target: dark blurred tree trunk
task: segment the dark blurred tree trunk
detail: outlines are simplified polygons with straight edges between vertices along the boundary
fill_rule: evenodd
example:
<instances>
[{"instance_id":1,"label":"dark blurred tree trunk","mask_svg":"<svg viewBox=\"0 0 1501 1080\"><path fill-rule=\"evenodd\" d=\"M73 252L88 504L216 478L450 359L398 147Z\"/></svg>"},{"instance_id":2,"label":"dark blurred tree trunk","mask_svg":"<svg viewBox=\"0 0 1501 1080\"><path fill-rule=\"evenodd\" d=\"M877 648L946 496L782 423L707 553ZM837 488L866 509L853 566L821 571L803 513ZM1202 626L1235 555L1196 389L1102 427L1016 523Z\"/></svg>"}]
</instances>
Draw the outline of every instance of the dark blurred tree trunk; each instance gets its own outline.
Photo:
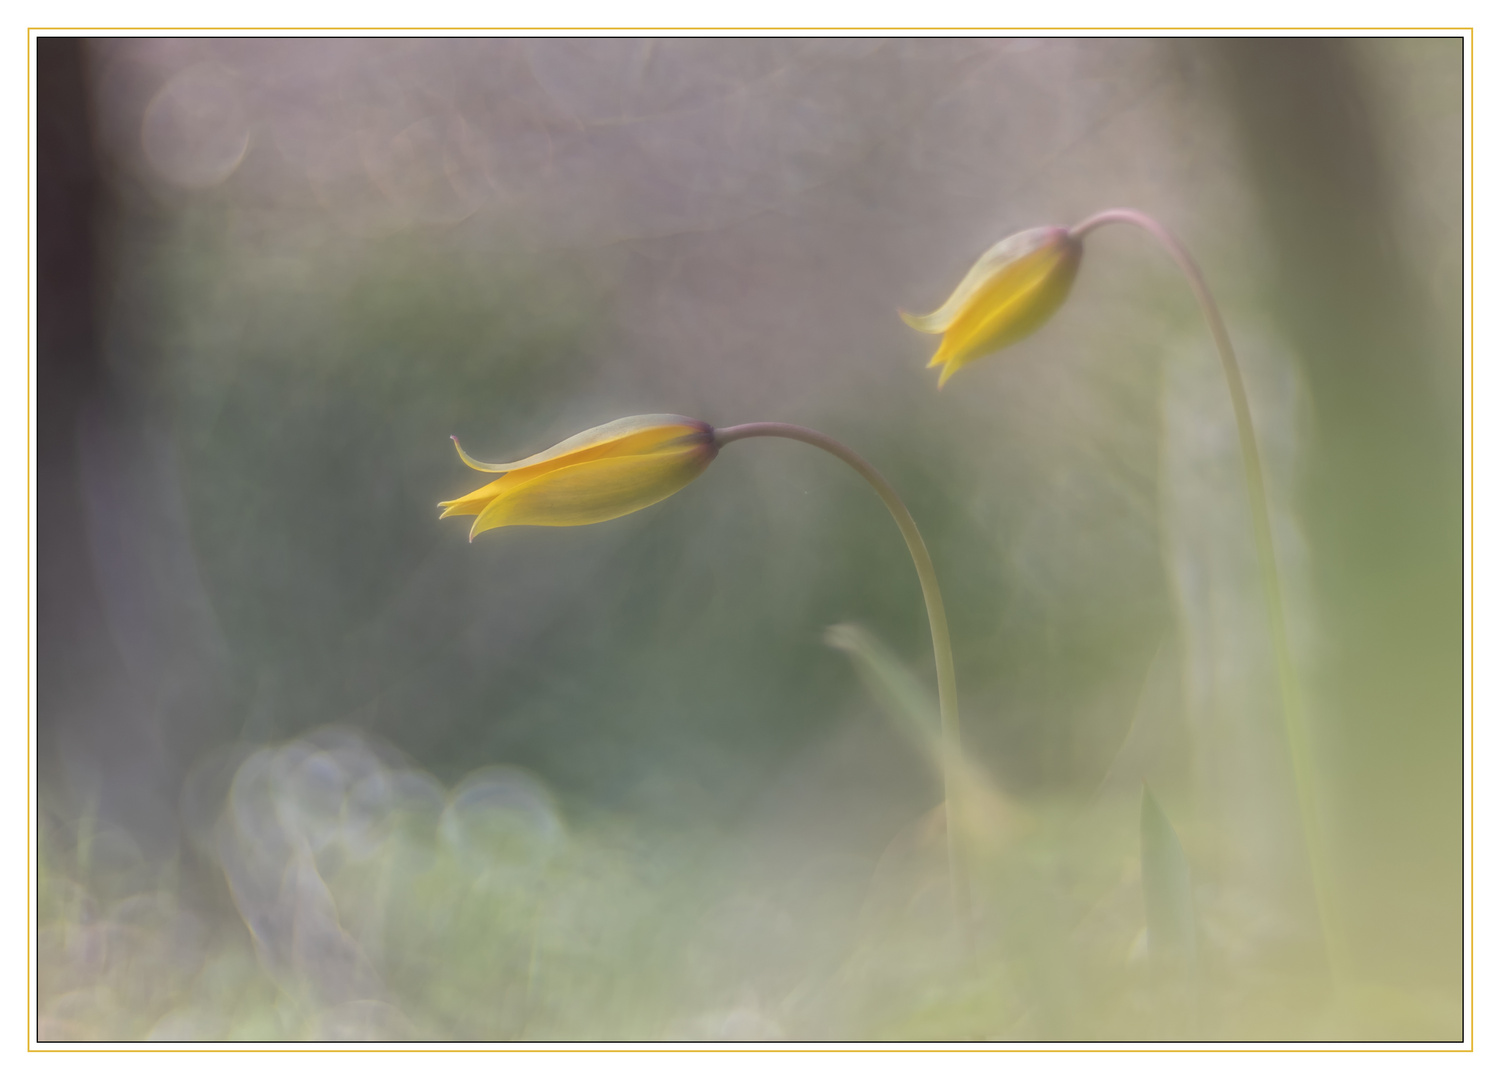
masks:
<instances>
[{"instance_id":1,"label":"dark blurred tree trunk","mask_svg":"<svg viewBox=\"0 0 1501 1080\"><path fill-rule=\"evenodd\" d=\"M1317 429L1302 509L1310 541L1326 660L1312 689L1316 745L1326 775L1337 779L1327 806L1343 910L1359 974L1459 988L1462 969L1463 480L1462 327L1441 325L1410 267L1403 265L1390 223L1393 201L1353 49L1348 41L1247 39L1217 43L1213 53L1277 260L1273 313L1301 356ZM1462 44L1454 41L1453 63L1462 64ZM1462 178L1455 176L1453 197L1462 199ZM1454 139L1463 138L1457 101Z\"/></svg>"},{"instance_id":2,"label":"dark blurred tree trunk","mask_svg":"<svg viewBox=\"0 0 1501 1080\"><path fill-rule=\"evenodd\" d=\"M150 725L134 695L106 620L103 600L90 553L78 437L80 419L85 413L112 414L115 397L101 351L98 326L102 192L91 127L86 46L79 38L41 38L37 44L37 239L37 521L37 674L38 760L45 793L68 792L74 799L97 802L100 816L162 836L171 822L162 818L162 792L132 787L151 773L140 764L156 757Z\"/></svg>"},{"instance_id":3,"label":"dark blurred tree trunk","mask_svg":"<svg viewBox=\"0 0 1501 1080\"><path fill-rule=\"evenodd\" d=\"M75 39L42 38L37 44L37 362L38 707L41 748L54 753L60 715L72 713L92 674L112 659L88 557L75 433L80 409L103 382L95 321L98 182L90 135L82 43Z\"/></svg>"}]
</instances>

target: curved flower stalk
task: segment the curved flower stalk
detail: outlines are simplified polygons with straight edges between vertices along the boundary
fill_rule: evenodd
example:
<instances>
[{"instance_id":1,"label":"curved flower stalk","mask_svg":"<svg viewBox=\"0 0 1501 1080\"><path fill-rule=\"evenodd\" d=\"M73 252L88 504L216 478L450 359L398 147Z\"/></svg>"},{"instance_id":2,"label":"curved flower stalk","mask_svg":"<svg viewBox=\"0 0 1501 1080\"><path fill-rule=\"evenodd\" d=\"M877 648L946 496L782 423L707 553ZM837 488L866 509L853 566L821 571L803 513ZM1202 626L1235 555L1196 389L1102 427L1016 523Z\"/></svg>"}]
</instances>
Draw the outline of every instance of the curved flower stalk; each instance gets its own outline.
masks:
<instances>
[{"instance_id":1,"label":"curved flower stalk","mask_svg":"<svg viewBox=\"0 0 1501 1080\"><path fill-rule=\"evenodd\" d=\"M478 471L502 474L499 478L467 495L440 503L441 517L475 515L469 540L485 531L509 525L569 526L602 522L640 510L671 496L702 473L726 444L752 437L781 437L813 445L848 464L877 492L898 526L918 574L929 620L939 686L941 764L947 804L957 806L954 779L960 758L956 676L944 605L932 559L911 515L893 487L873 466L840 442L808 428L782 423L754 423L717 429L701 421L666 413L625 418L588 430L535 455L509 463L491 464L472 458L453 440L463 462ZM962 926L967 920L967 893L958 858L954 828L948 831L952 890Z\"/></svg>"},{"instance_id":2,"label":"curved flower stalk","mask_svg":"<svg viewBox=\"0 0 1501 1080\"><path fill-rule=\"evenodd\" d=\"M1065 301L1083 255L1083 241L1092 231L1109 224L1128 224L1146 231L1168 252L1185 276L1206 321L1218 353L1233 406L1251 514L1254 539L1300 813L1321 927L1331 969L1338 976L1344 968L1343 943L1336 918L1314 798L1311 758L1300 693L1287 635L1283 592L1277 565L1263 470L1243 378L1222 318L1200 269L1186 249L1168 229L1150 216L1132 209L1114 208L1092 215L1071 228L1054 226L1025 231L1000 242L979 260L942 308L923 319L901 313L906 323L924 332L945 334L939 350L928 366L944 363L940 388L958 368L1020 340L1040 327Z\"/></svg>"}]
</instances>

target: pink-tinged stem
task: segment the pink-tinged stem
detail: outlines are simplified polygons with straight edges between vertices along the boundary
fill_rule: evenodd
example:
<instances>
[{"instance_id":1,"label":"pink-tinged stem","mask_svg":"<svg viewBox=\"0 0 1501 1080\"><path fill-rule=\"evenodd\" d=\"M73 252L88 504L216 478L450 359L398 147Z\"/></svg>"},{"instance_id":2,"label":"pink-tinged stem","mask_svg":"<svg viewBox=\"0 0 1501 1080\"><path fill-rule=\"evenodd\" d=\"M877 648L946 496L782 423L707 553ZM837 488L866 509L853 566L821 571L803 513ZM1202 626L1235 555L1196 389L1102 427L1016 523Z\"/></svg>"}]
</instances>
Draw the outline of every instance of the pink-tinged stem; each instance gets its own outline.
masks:
<instances>
[{"instance_id":1,"label":"pink-tinged stem","mask_svg":"<svg viewBox=\"0 0 1501 1080\"><path fill-rule=\"evenodd\" d=\"M969 906L966 883L959 856L957 835L963 820L954 780L960 752L960 740L955 669L945 609L934 565L912 515L888 481L867 461L842 443L819 432L796 425L772 422L761 422L716 429L715 437L718 447L749 437L779 437L802 442L826 451L854 469L880 496L901 532L918 575L928 615L938 680L940 724L940 751L945 798L951 888L961 927L967 932Z\"/></svg>"},{"instance_id":2,"label":"pink-tinged stem","mask_svg":"<svg viewBox=\"0 0 1501 1080\"><path fill-rule=\"evenodd\" d=\"M1330 966L1337 977L1344 971L1343 941L1338 929L1313 790L1314 782L1308 736L1287 633L1283 593L1276 558L1263 470L1243 378L1226 328L1203 274L1189 252L1166 227L1148 215L1132 209L1114 208L1093 215L1071 228L1071 236L1082 241L1087 234L1106 224L1124 224L1139 227L1154 237L1178 265L1186 277L1208 326L1222 364L1234 411L1249 502L1263 594L1278 677L1284 723L1320 922Z\"/></svg>"}]
</instances>

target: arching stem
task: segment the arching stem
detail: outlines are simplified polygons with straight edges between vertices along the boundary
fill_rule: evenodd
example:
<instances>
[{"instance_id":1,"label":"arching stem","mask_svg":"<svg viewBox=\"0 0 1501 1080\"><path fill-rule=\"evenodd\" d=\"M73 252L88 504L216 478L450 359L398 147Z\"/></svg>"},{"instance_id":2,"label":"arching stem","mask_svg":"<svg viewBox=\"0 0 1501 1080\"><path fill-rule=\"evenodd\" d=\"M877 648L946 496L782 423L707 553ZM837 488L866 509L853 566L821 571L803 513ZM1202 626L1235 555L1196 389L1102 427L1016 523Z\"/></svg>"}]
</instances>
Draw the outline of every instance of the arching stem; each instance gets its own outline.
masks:
<instances>
[{"instance_id":1,"label":"arching stem","mask_svg":"<svg viewBox=\"0 0 1501 1080\"><path fill-rule=\"evenodd\" d=\"M951 890L961 931L967 938L970 911L967 884L960 856L958 836L964 818L955 780L960 751L960 740L955 669L945 609L934 565L914 519L890 483L868 462L844 444L817 431L793 424L762 422L717 429L714 436L719 447L749 437L778 437L806 443L829 453L852 467L879 495L902 533L918 576L927 610L937 673L940 721L940 756L945 798L946 824Z\"/></svg>"},{"instance_id":2,"label":"arching stem","mask_svg":"<svg viewBox=\"0 0 1501 1080\"><path fill-rule=\"evenodd\" d=\"M1288 639L1283 592L1277 565L1265 481L1244 382L1225 325L1203 275L1192 256L1165 226L1137 210L1118 208L1100 212L1072 227L1071 234L1078 241L1097 228L1114 223L1137 226L1153 236L1184 272L1208 326L1221 361L1234 412L1249 502L1262 589L1277 673L1285 729L1320 923L1331 971L1338 979L1345 969L1344 944L1338 928L1315 801L1311 754L1296 674Z\"/></svg>"}]
</instances>

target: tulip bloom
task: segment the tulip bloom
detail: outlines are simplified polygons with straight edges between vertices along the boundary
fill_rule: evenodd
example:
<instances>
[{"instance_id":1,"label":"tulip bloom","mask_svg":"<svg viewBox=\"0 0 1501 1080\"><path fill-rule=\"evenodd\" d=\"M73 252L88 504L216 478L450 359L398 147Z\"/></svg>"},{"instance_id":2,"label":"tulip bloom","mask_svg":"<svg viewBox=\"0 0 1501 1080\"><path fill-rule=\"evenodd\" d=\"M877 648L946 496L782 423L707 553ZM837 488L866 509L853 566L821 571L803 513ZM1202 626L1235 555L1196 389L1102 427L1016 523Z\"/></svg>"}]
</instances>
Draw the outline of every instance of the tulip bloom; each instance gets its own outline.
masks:
<instances>
[{"instance_id":1,"label":"tulip bloom","mask_svg":"<svg viewBox=\"0 0 1501 1080\"><path fill-rule=\"evenodd\" d=\"M534 456L501 465L473 460L453 439L462 461L476 470L503 474L500 478L466 496L439 504L444 516L476 515L469 539L488 529L515 524L562 526L587 524L619 517L665 499L701 474L724 445L751 437L780 437L813 445L846 463L871 485L887 507L907 544L925 601L938 676L940 729L938 744L947 800L953 799L953 771L962 766L959 747L957 687L946 616L934 566L914 520L896 492L877 470L848 447L818 432L788 423L752 423L716 429L705 423L677 415L646 415L626 418L588 430ZM952 829L949 835L952 885L956 915L963 923L968 902Z\"/></svg>"},{"instance_id":2,"label":"tulip bloom","mask_svg":"<svg viewBox=\"0 0 1501 1080\"><path fill-rule=\"evenodd\" d=\"M442 502L443 516L475 515L469 540L483 531L509 525L574 526L606 521L645 508L675 493L703 472L718 453L713 430L707 423L676 415L658 414L624 418L587 430L533 456L509 463L493 464L472 459L453 438L463 463L479 471L505 475L458 499Z\"/></svg>"},{"instance_id":3,"label":"tulip bloom","mask_svg":"<svg viewBox=\"0 0 1501 1080\"><path fill-rule=\"evenodd\" d=\"M901 313L905 321L918 330L945 335L929 366L944 365L938 386L968 362L1020 340L1040 327L1066 299L1081 259L1084 239L1096 229L1113 224L1129 225L1148 232L1182 270L1205 319L1221 361L1234 414L1250 507L1252 529L1282 702L1282 714L1293 765L1293 776L1313 878L1315 899L1330 965L1337 976L1347 962L1316 814L1311 757L1300 692L1286 628L1285 609L1260 456L1244 382L1225 324L1200 268L1181 242L1161 223L1137 210L1118 208L1098 212L1071 228L1047 227L1025 231L1003 241L984 254L941 309L924 318Z\"/></svg>"},{"instance_id":4,"label":"tulip bloom","mask_svg":"<svg viewBox=\"0 0 1501 1080\"><path fill-rule=\"evenodd\" d=\"M907 324L922 332L943 334L941 345L927 366L942 366L938 384L940 389L956 371L976 359L1022 340L1043 325L1067 298L1082 256L1082 244L1066 227L1044 227L1024 231L999 242L981 257L940 309L925 317L900 312Z\"/></svg>"}]
</instances>

